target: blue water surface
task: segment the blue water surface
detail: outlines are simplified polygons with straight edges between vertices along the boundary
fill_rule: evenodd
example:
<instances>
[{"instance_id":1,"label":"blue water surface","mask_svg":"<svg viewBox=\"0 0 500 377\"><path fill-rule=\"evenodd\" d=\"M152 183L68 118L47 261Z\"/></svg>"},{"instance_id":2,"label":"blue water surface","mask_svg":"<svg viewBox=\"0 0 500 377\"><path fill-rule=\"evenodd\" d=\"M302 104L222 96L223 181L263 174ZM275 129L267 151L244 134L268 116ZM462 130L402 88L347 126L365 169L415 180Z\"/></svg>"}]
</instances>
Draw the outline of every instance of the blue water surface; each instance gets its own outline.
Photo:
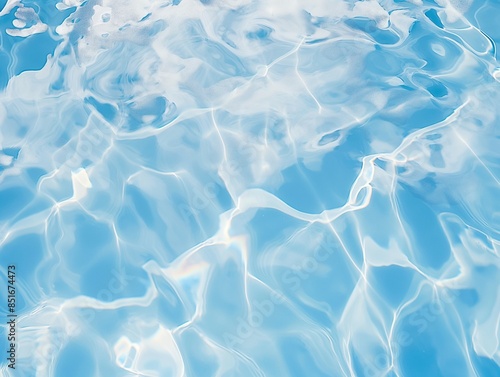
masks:
<instances>
[{"instance_id":1,"label":"blue water surface","mask_svg":"<svg viewBox=\"0 0 500 377\"><path fill-rule=\"evenodd\" d=\"M500 377L500 1L496 0L134 0L0 0L0 263L1 375L21 377L123 377L127 376L192 377ZM7 268L16 265L16 369L8 361Z\"/></svg>"}]
</instances>

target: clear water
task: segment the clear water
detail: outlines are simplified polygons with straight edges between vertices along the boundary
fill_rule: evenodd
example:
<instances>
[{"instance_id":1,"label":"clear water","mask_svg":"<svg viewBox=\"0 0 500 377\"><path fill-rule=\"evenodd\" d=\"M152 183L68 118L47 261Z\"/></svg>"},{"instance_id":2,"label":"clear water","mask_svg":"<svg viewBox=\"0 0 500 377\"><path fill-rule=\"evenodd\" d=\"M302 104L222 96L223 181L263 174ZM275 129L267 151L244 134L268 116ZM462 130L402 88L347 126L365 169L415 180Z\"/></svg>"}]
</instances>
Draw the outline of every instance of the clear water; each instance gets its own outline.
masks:
<instances>
[{"instance_id":1,"label":"clear water","mask_svg":"<svg viewBox=\"0 0 500 377\"><path fill-rule=\"evenodd\" d=\"M143 376L269 376L273 377L372 376L437 377L500 376L500 53L500 0L341 1L337 0L87 0L0 0L0 264L4 282L7 265L17 265L17 370L9 369L5 357L0 360L2 376L106 377ZM5 319L7 294L2 287L0 306ZM5 347L7 326L3 320L0 337Z\"/></svg>"}]
</instances>

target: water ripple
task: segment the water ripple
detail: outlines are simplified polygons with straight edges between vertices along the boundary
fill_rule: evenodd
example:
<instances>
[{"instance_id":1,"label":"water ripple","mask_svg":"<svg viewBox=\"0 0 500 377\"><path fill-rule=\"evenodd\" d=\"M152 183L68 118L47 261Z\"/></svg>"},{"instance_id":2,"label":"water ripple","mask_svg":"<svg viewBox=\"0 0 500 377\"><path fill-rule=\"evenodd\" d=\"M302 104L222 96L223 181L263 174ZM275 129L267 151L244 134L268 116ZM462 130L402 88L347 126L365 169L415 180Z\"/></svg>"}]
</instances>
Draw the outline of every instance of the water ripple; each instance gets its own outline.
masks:
<instances>
[{"instance_id":1,"label":"water ripple","mask_svg":"<svg viewBox=\"0 0 500 377\"><path fill-rule=\"evenodd\" d=\"M500 376L500 210L498 198L500 181L500 130L499 2L495 0L282 1L276 0L40 1L10 0L0 3L0 257L2 276L6 276L6 266L16 264L20 270L17 284L18 342L16 371L0 360L4 376L396 376L413 377Z\"/></svg>"}]
</instances>

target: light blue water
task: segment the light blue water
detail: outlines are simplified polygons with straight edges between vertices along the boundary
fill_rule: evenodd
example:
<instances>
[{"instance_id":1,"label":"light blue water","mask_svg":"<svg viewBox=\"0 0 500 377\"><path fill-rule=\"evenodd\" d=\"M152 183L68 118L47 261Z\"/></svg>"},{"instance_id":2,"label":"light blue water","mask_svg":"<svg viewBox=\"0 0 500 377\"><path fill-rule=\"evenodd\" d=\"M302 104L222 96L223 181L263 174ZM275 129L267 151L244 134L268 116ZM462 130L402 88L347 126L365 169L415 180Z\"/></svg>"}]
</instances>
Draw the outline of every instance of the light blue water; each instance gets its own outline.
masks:
<instances>
[{"instance_id":1,"label":"light blue water","mask_svg":"<svg viewBox=\"0 0 500 377\"><path fill-rule=\"evenodd\" d=\"M62 0L0 0L0 233L0 264L5 283L8 265L17 265L17 370L9 370L5 356L0 359L1 376L106 377L145 376L396 377L499 377L500 365L500 0L382 0L376 1L304 0ZM3 282L0 295L2 345L6 344L7 293Z\"/></svg>"}]
</instances>

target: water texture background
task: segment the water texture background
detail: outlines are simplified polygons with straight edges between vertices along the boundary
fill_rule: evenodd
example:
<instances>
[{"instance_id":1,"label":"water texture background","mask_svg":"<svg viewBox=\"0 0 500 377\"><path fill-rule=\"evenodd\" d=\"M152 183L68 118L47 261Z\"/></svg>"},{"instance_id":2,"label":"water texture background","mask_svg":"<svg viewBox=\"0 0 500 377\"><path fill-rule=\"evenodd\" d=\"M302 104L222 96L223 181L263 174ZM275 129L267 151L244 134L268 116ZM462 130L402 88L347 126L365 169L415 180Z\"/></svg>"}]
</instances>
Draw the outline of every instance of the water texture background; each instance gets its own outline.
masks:
<instances>
[{"instance_id":1,"label":"water texture background","mask_svg":"<svg viewBox=\"0 0 500 377\"><path fill-rule=\"evenodd\" d=\"M17 264L18 346L16 370L9 370L5 357L0 360L1 376L108 377L120 376L270 377L372 376L437 377L500 376L500 64L500 0L390 0L368 1L312 0L63 0L5 0L0 5L0 263L5 282L7 265ZM5 315L7 292L2 288L0 305ZM8 326L2 325L0 336L3 344Z\"/></svg>"}]
</instances>

